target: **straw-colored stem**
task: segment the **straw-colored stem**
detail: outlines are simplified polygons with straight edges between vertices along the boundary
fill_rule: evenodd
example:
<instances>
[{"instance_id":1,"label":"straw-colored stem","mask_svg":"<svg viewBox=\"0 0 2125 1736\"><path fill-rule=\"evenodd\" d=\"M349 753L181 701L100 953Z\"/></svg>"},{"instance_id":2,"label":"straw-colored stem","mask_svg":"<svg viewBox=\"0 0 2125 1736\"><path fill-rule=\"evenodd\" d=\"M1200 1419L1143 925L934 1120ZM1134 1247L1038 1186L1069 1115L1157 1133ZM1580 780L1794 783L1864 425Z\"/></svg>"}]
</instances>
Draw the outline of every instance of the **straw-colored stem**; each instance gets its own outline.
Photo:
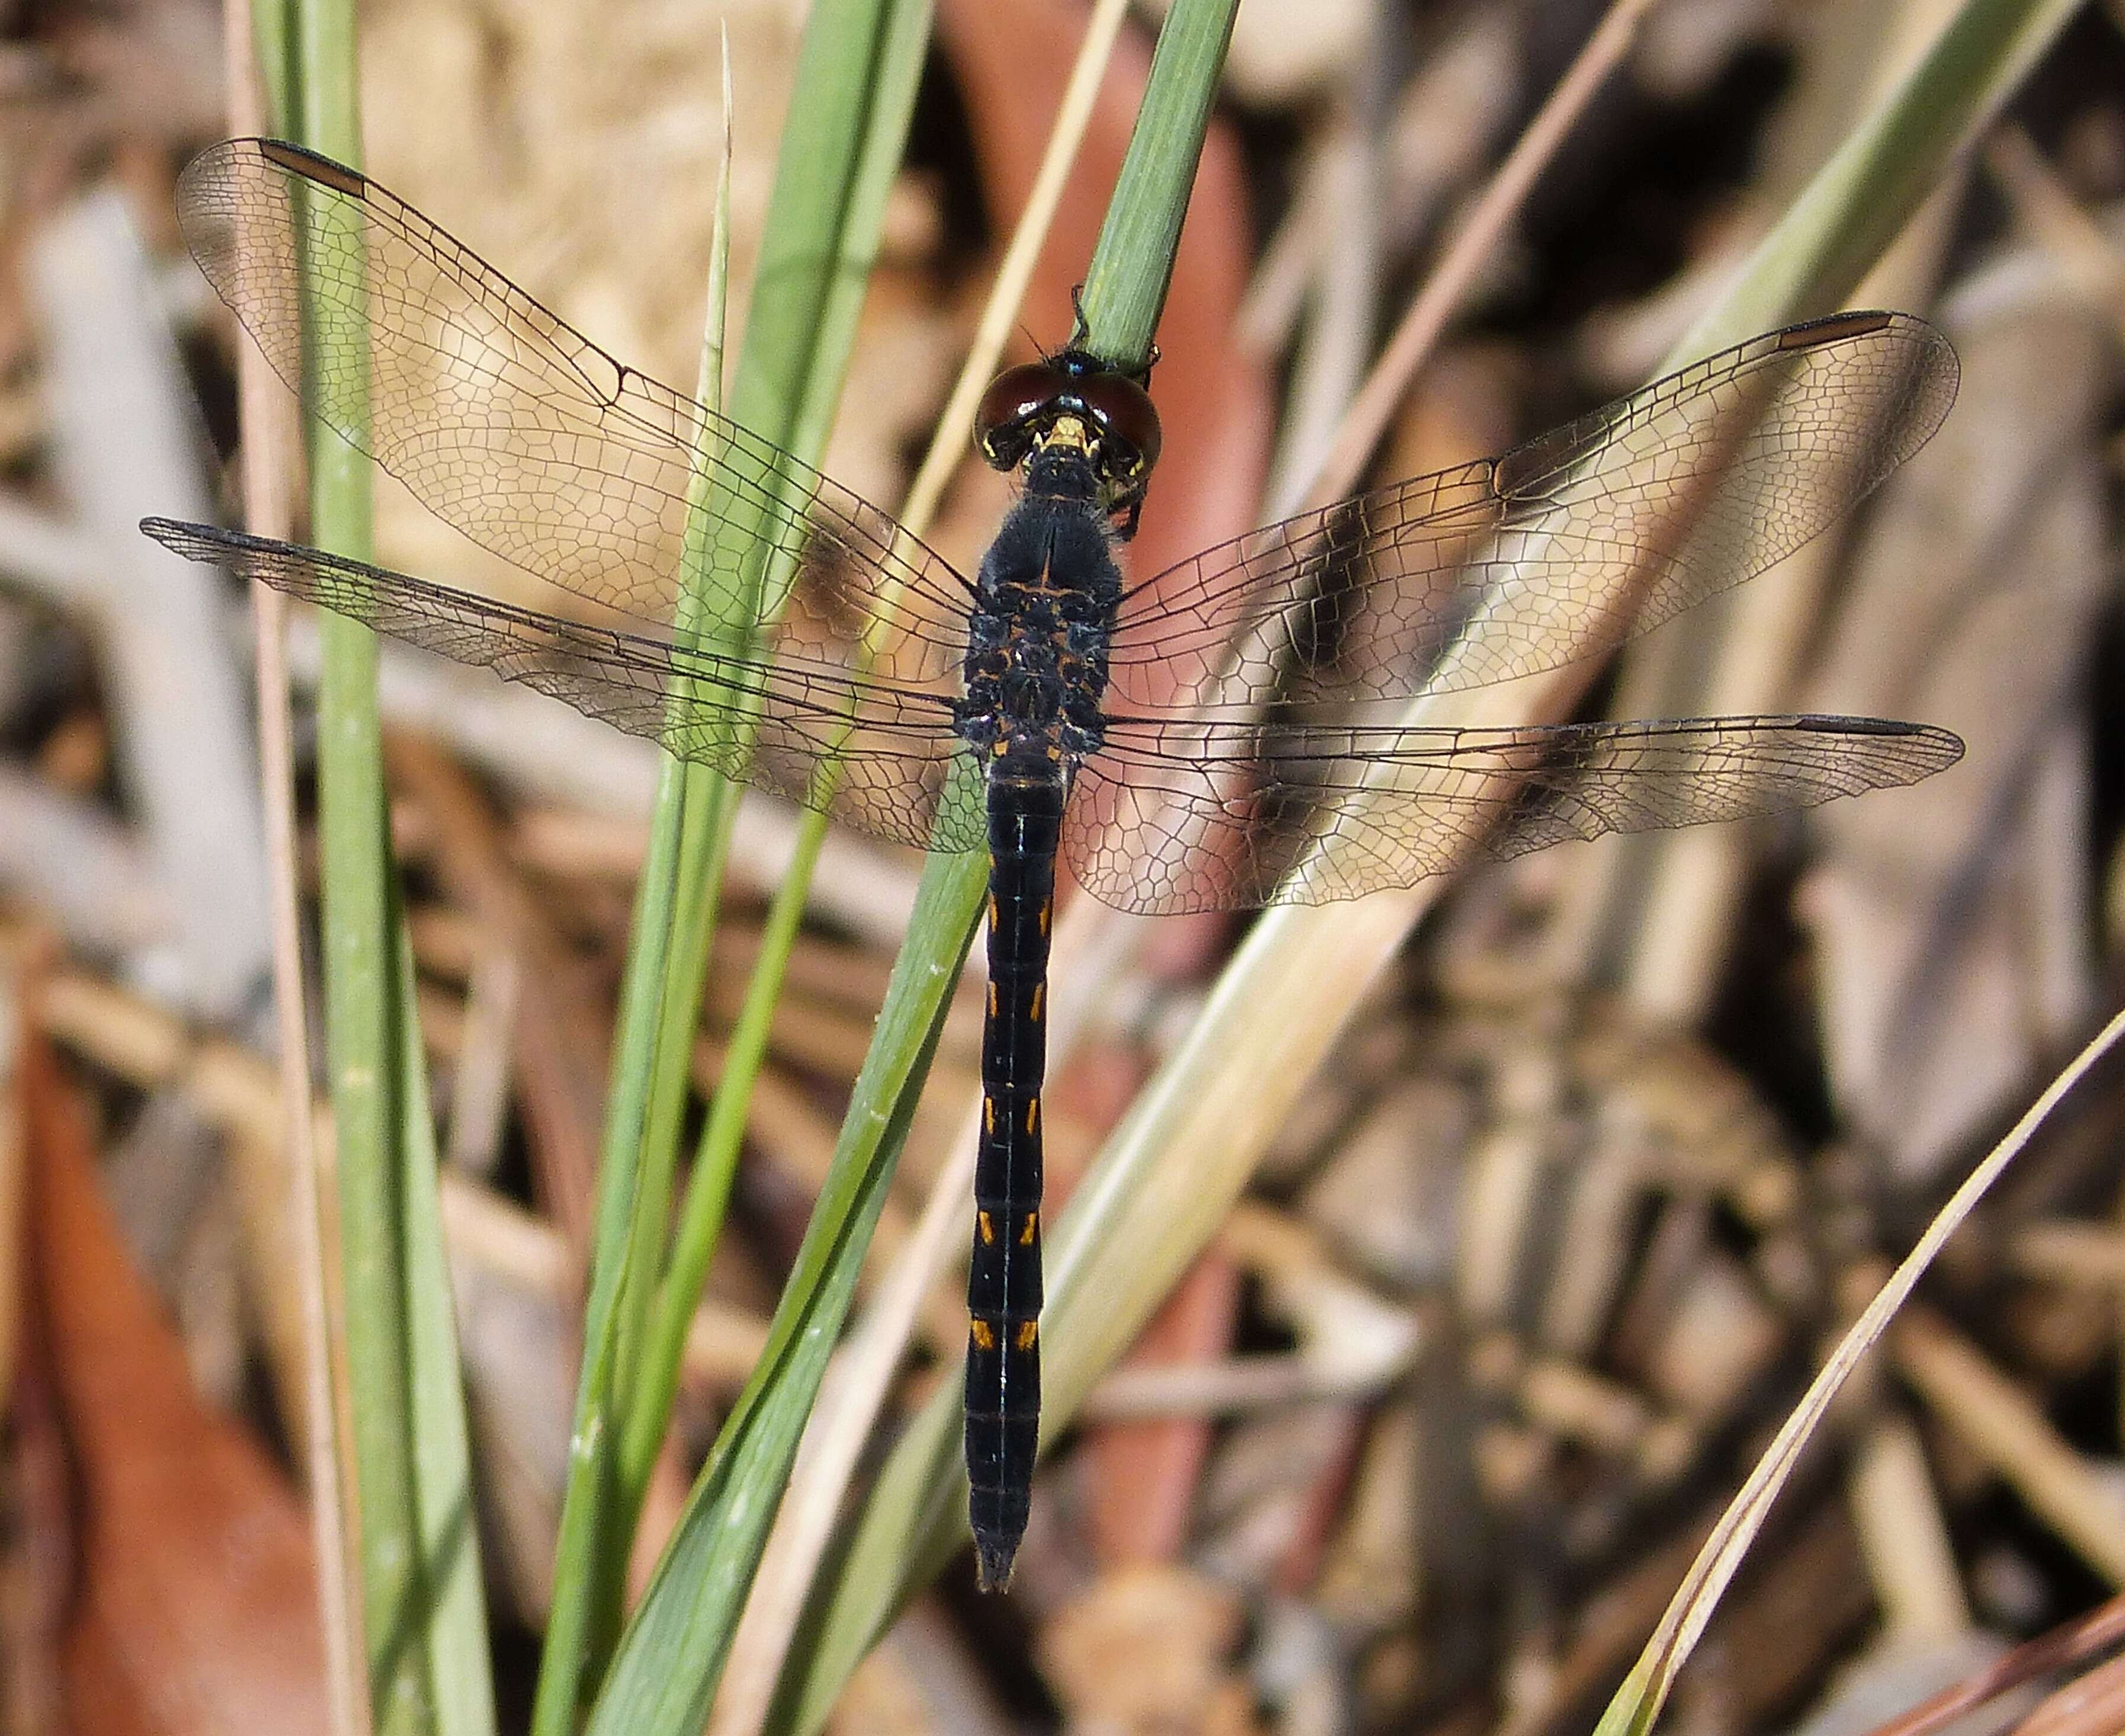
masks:
<instances>
[{"instance_id":1,"label":"straw-colored stem","mask_svg":"<svg viewBox=\"0 0 2125 1736\"><path fill-rule=\"evenodd\" d=\"M292 717L286 656L287 599L268 586L252 584L255 682L259 710L261 804L269 856L272 959L290 1234L299 1286L304 1365L302 1434L327 1675L327 1697L334 1736L365 1736L369 1729L359 1606L351 1593L346 1484L342 1474L337 1391L345 1370L336 1370L321 1209L323 1180L315 1136L298 881ZM237 350L244 492L250 530L282 540L291 533L293 516L285 463L294 421L287 397L253 346ZM280 130L288 18L279 0L229 0L224 11L226 76L233 130L239 134Z\"/></svg>"},{"instance_id":2,"label":"straw-colored stem","mask_svg":"<svg viewBox=\"0 0 2125 1736\"><path fill-rule=\"evenodd\" d=\"M408 1273L403 1231L399 995L393 978L393 908L375 695L376 648L370 630L339 616L320 622L323 661L318 693L318 763L326 1017L347 1322L360 1570L371 1717L384 1736L434 1729L425 1623L412 1613L427 1602L421 1583L406 1301ZM359 162L358 127L351 99L354 23L351 7L313 0L296 8L294 111L304 140L343 161ZM319 431L311 440L312 533L321 545L360 559L370 555L367 462L345 444ZM360 342L358 333L315 332L312 344Z\"/></svg>"},{"instance_id":3,"label":"straw-colored stem","mask_svg":"<svg viewBox=\"0 0 2125 1736\"><path fill-rule=\"evenodd\" d=\"M1639 1736L1652 1726L1678 1674L1809 1440L1844 1382L1885 1332L1940 1251L2055 1108L2125 1035L2125 1013L2119 1013L2092 1039L1957 1189L1910 1252L1854 1321L1763 1455L1699 1554L1629 1677L1605 1712L1595 1736ZM2125 1539L2112 1536L2085 1551L2115 1576Z\"/></svg>"},{"instance_id":4,"label":"straw-colored stem","mask_svg":"<svg viewBox=\"0 0 2125 1736\"><path fill-rule=\"evenodd\" d=\"M1364 388L1353 403L1307 498L1324 506L1350 493L1360 480L1364 465L1461 300L1544 168L1552 162L1569 132L1623 57L1654 0L1617 0L1477 198L1400 322Z\"/></svg>"}]
</instances>

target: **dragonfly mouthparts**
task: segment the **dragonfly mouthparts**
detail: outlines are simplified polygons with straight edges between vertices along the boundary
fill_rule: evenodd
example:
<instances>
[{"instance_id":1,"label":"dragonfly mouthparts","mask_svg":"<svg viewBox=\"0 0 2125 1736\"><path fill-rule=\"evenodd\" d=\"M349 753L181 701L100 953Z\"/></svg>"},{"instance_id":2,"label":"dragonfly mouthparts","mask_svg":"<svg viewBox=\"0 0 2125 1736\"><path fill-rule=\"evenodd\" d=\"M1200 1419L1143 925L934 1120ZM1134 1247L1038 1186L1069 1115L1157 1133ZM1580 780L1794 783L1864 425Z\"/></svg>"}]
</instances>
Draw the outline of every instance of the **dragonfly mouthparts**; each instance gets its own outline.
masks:
<instances>
[{"instance_id":1,"label":"dragonfly mouthparts","mask_svg":"<svg viewBox=\"0 0 2125 1736\"><path fill-rule=\"evenodd\" d=\"M1098 470L1087 446L1067 441L1051 440L1043 443L1029 461L1025 475L1029 492L1056 498L1090 502L1096 499L1100 488Z\"/></svg>"}]
</instances>

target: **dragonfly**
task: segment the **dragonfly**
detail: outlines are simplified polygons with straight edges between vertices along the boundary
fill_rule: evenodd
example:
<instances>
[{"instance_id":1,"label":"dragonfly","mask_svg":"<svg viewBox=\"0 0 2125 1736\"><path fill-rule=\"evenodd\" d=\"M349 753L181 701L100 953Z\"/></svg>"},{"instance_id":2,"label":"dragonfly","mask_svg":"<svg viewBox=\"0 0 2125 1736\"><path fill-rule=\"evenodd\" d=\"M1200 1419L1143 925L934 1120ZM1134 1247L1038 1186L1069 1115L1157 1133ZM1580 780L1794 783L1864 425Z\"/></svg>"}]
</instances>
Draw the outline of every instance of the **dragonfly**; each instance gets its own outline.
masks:
<instances>
[{"instance_id":1,"label":"dragonfly","mask_svg":"<svg viewBox=\"0 0 2125 1736\"><path fill-rule=\"evenodd\" d=\"M1780 560L1827 528L1929 437L1953 401L1957 361L1937 330L1902 313L1851 312L1774 332L1708 358L1507 453L1373 490L1221 544L1149 578L1126 578L1119 555L1138 522L1162 436L1145 376L1073 347L1001 374L982 401L974 443L1020 489L972 579L897 522L774 444L610 356L374 179L290 144L243 139L210 149L180 178L181 227L206 276L312 417L370 456L449 525L539 582L532 601L500 599L309 548L202 524L144 521L160 543L549 695L727 776L888 840L988 856L987 979L964 1389L969 1513L982 1585L1005 1587L1025 1528L1039 1436L1044 1017L1058 866L1115 909L1153 916L1353 899L1570 838L1763 815L1929 776L1959 758L1962 743L1944 729L1890 719L1798 714L1473 729L1411 720L1416 702L1592 658Z\"/></svg>"}]
</instances>

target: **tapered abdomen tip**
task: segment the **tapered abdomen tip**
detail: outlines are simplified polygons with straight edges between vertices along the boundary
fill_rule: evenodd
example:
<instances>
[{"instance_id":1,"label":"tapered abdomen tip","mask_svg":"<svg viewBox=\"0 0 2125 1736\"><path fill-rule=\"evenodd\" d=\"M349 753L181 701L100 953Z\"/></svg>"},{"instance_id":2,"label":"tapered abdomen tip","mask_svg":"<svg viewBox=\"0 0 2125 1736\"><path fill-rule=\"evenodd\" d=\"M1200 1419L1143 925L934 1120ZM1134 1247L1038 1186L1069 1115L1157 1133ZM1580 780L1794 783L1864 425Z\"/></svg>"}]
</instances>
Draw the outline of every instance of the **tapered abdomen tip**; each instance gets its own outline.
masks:
<instances>
[{"instance_id":1,"label":"tapered abdomen tip","mask_svg":"<svg viewBox=\"0 0 2125 1736\"><path fill-rule=\"evenodd\" d=\"M1020 1540L1015 1536L1009 1538L976 1538L978 1584L981 1591L992 1594L1007 1591L1012 1576Z\"/></svg>"},{"instance_id":2,"label":"tapered abdomen tip","mask_svg":"<svg viewBox=\"0 0 2125 1736\"><path fill-rule=\"evenodd\" d=\"M969 1511L975 1545L978 1587L984 1592L1000 1592L1007 1590L1030 1515L1029 1491L1023 1488L1010 1490L977 1486L973 1489Z\"/></svg>"}]
</instances>

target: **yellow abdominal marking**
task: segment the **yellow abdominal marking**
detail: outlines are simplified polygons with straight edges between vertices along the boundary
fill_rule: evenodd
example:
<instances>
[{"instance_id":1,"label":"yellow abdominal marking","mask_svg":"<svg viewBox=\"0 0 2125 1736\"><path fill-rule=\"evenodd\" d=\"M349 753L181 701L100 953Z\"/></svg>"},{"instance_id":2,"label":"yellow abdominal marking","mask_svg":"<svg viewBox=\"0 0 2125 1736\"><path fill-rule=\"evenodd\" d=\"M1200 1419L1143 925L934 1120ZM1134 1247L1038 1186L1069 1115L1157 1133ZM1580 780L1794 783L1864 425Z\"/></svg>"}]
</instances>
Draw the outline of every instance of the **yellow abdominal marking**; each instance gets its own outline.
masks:
<instances>
[{"instance_id":1,"label":"yellow abdominal marking","mask_svg":"<svg viewBox=\"0 0 2125 1736\"><path fill-rule=\"evenodd\" d=\"M1037 1211L1027 1212L1023 1220L1018 1240L1020 1246L1031 1246L1037 1238L1039 1215Z\"/></svg>"},{"instance_id":2,"label":"yellow abdominal marking","mask_svg":"<svg viewBox=\"0 0 2125 1736\"><path fill-rule=\"evenodd\" d=\"M1044 984L1036 984L1029 1004L1028 1015L1030 1022L1037 1024L1042 1020L1044 994Z\"/></svg>"},{"instance_id":3,"label":"yellow abdominal marking","mask_svg":"<svg viewBox=\"0 0 2125 1736\"><path fill-rule=\"evenodd\" d=\"M1039 927L1040 934L1044 937L1048 933L1052 909L1052 897L1043 899L1039 913Z\"/></svg>"},{"instance_id":4,"label":"yellow abdominal marking","mask_svg":"<svg viewBox=\"0 0 2125 1736\"><path fill-rule=\"evenodd\" d=\"M994 1350L996 1340L993 1329L987 1322L978 1317L970 1319L970 1337L974 1347L984 1352Z\"/></svg>"},{"instance_id":5,"label":"yellow abdominal marking","mask_svg":"<svg viewBox=\"0 0 2125 1736\"><path fill-rule=\"evenodd\" d=\"M1015 1348L1021 1352L1030 1351L1034 1347L1038 1341L1039 1324L1037 1320L1029 1319L1020 1323L1017 1329L1015 1340Z\"/></svg>"},{"instance_id":6,"label":"yellow abdominal marking","mask_svg":"<svg viewBox=\"0 0 2125 1736\"><path fill-rule=\"evenodd\" d=\"M993 1099L984 1095L982 1109L985 1134L992 1135L995 1130L996 1116Z\"/></svg>"},{"instance_id":7,"label":"yellow abdominal marking","mask_svg":"<svg viewBox=\"0 0 2125 1736\"><path fill-rule=\"evenodd\" d=\"M986 1210L982 1210L978 1213L978 1234L982 1243L986 1246L992 1244L994 1240L994 1226L991 1214Z\"/></svg>"},{"instance_id":8,"label":"yellow abdominal marking","mask_svg":"<svg viewBox=\"0 0 2125 1736\"><path fill-rule=\"evenodd\" d=\"M1026 1107L1025 1128L1026 1134L1030 1135L1036 1132L1039 1108L1039 1097L1036 1096L1029 1100Z\"/></svg>"},{"instance_id":9,"label":"yellow abdominal marking","mask_svg":"<svg viewBox=\"0 0 2125 1736\"><path fill-rule=\"evenodd\" d=\"M992 1020L999 1016L999 1002L997 985L993 982L990 982L987 990L987 1008L989 1016Z\"/></svg>"}]
</instances>

